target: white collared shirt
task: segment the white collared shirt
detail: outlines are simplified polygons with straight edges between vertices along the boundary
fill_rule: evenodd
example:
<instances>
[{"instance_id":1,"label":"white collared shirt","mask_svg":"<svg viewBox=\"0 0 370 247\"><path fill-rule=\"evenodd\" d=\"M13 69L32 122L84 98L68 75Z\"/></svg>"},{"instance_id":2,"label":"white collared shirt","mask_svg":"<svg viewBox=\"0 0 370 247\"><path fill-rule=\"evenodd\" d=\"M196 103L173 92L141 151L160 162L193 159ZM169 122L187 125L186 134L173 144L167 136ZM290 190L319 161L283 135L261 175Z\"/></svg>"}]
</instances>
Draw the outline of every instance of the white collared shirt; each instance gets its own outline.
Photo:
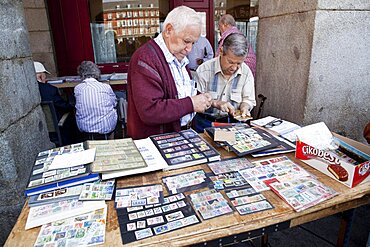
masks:
<instances>
[{"instance_id":1,"label":"white collared shirt","mask_svg":"<svg viewBox=\"0 0 370 247\"><path fill-rule=\"evenodd\" d=\"M220 58L219 56L200 65L197 70L197 84L199 92L209 92L212 96L213 99L229 102L238 110L242 102L243 103L248 103L250 111L256 105L254 80L253 75L249 67L243 63L241 65L234 73L230 78L226 79L222 71L220 63ZM213 109L215 113L218 110Z\"/></svg>"},{"instance_id":2,"label":"white collared shirt","mask_svg":"<svg viewBox=\"0 0 370 247\"><path fill-rule=\"evenodd\" d=\"M189 62L186 57L180 62L168 49L164 41L163 37L161 32L154 40L159 46L163 52L166 60L169 65L172 75L176 84L178 94L178 98L181 99L189 96L190 97L196 95L195 81L190 79L190 77L186 69L186 66ZM185 126L191 121L195 114L196 113L192 113L186 115L181 118L181 126Z\"/></svg>"}]
</instances>

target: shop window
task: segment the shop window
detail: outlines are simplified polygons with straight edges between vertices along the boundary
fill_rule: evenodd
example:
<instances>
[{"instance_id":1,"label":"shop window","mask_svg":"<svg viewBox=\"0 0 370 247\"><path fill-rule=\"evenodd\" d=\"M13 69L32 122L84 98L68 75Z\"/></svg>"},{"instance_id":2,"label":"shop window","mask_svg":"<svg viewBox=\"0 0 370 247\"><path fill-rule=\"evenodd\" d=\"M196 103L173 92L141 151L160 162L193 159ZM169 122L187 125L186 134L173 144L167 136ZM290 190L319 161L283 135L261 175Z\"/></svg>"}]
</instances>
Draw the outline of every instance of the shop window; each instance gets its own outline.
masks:
<instances>
[{"instance_id":1,"label":"shop window","mask_svg":"<svg viewBox=\"0 0 370 247\"><path fill-rule=\"evenodd\" d=\"M221 16L225 14L231 14L235 19L236 25L241 32L246 36L248 40L252 45L252 46L256 52L256 42L258 22L258 0L244 1L220 0L214 0L215 11L214 28L215 26L214 35L214 39L215 49L218 49L218 42L220 38L220 33L218 29L218 21Z\"/></svg>"},{"instance_id":2,"label":"shop window","mask_svg":"<svg viewBox=\"0 0 370 247\"><path fill-rule=\"evenodd\" d=\"M131 1L128 5L127 1L89 0L90 18L90 25L92 40L94 57L96 64L104 64L125 62L129 62L130 58L136 49L155 36L156 32L160 31L160 24L164 19L168 12L168 1L153 0L139 1Z\"/></svg>"}]
</instances>

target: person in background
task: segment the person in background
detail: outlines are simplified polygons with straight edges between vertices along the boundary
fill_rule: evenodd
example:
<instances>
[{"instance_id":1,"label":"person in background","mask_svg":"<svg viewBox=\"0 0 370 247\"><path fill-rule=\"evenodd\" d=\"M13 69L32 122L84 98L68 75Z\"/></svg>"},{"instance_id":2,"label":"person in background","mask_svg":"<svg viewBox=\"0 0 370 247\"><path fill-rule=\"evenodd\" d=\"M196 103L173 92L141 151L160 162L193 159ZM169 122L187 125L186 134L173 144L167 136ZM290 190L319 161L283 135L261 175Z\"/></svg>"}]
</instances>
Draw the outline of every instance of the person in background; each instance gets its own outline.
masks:
<instances>
[{"instance_id":1,"label":"person in background","mask_svg":"<svg viewBox=\"0 0 370 247\"><path fill-rule=\"evenodd\" d=\"M60 94L58 88L54 87L54 86L47 83L46 78L46 74L51 74L45 68L42 63L38 62L34 62L34 66L36 74L36 78L38 83L39 90L41 98L41 101L51 101L53 102L57 112L58 121L63 115L63 114L71 111L75 108L74 107L63 99Z\"/></svg>"},{"instance_id":2,"label":"person in background","mask_svg":"<svg viewBox=\"0 0 370 247\"><path fill-rule=\"evenodd\" d=\"M200 65L197 70L197 79L198 91L202 93L209 92L212 96L212 108L206 111L215 115L222 115L223 112L231 115L235 114L236 110L240 110L242 116L250 116L250 112L256 104L255 95L254 79L251 70L244 62L248 52L248 45L245 36L241 34L236 33L234 34L230 34L225 40L220 50L220 55ZM202 114L197 114L197 119L206 116ZM203 128L211 124L207 123Z\"/></svg>"},{"instance_id":3,"label":"person in background","mask_svg":"<svg viewBox=\"0 0 370 247\"><path fill-rule=\"evenodd\" d=\"M84 140L104 140L113 139L114 135L114 131L117 123L117 113L115 108L117 104L116 96L113 91L110 85L98 81L101 74L100 70L96 64L90 61L83 61L78 67L77 72L80 77L82 82L74 88L74 93L76 100L76 115L77 125L80 131L82 132Z\"/></svg>"},{"instance_id":4,"label":"person in background","mask_svg":"<svg viewBox=\"0 0 370 247\"><path fill-rule=\"evenodd\" d=\"M196 70L200 64L213 58L214 54L213 49L210 43L206 37L206 31L205 27L206 27L205 23L202 23L201 34L199 38L194 44L191 51L188 55L187 57L189 61L189 62L188 66L191 71L196 71Z\"/></svg>"},{"instance_id":5,"label":"person in background","mask_svg":"<svg viewBox=\"0 0 370 247\"><path fill-rule=\"evenodd\" d=\"M210 43L206 37L200 36L200 37L194 44L191 51L188 55L187 57L189 61L188 67L193 73L197 69L199 65L200 65L204 62L209 60L213 58L214 54L212 47ZM192 73L192 74L194 78L194 74Z\"/></svg>"},{"instance_id":6,"label":"person in background","mask_svg":"<svg viewBox=\"0 0 370 247\"><path fill-rule=\"evenodd\" d=\"M73 112L74 108L74 107L62 98L60 94L58 89L52 85L48 84L46 80L46 74L50 74L50 72L46 70L43 64L35 61L34 66L36 74L36 79L38 83L39 90L41 98L41 101L53 101L58 121L61 119L64 114L69 112ZM74 143L73 133L76 129L75 125L74 114L72 113L67 119L64 125L60 130L61 132L61 136L63 145L68 145Z\"/></svg>"},{"instance_id":7,"label":"person in background","mask_svg":"<svg viewBox=\"0 0 370 247\"><path fill-rule=\"evenodd\" d=\"M218 49L216 52L216 56L218 56L221 52L220 50L226 37L233 33L237 33L242 34L238 29L236 26L236 24L235 20L232 15L228 14L224 14L226 15L221 16L218 23L218 27L221 35L221 37L218 44ZM254 79L256 75L256 56L251 45L249 43L248 48L248 53L244 61L248 67L251 69Z\"/></svg>"},{"instance_id":8,"label":"person in background","mask_svg":"<svg viewBox=\"0 0 370 247\"><path fill-rule=\"evenodd\" d=\"M196 112L204 112L211 104L211 96L208 94L202 94L196 95L195 83L191 78L190 71L185 67L188 63L187 56L191 50L194 42L199 38L201 30L201 21L198 15L192 8L181 6L172 10L167 16L163 25L163 30L156 38L151 40L136 50L130 60L128 75L128 136L134 139L138 139L145 138L151 135L160 134L170 132L176 132L189 127Z\"/></svg>"}]
</instances>

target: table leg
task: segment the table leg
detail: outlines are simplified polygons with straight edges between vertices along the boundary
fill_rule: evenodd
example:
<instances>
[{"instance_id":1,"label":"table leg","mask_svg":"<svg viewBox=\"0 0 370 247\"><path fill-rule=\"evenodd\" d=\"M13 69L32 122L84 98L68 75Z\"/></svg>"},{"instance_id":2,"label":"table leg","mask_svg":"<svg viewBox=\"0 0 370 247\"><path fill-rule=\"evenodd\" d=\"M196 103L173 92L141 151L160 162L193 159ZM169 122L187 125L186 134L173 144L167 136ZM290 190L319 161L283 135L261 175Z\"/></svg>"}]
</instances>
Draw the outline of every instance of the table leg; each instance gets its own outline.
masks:
<instances>
[{"instance_id":1,"label":"table leg","mask_svg":"<svg viewBox=\"0 0 370 247\"><path fill-rule=\"evenodd\" d=\"M268 247L268 234L265 234L261 236L261 247Z\"/></svg>"},{"instance_id":2,"label":"table leg","mask_svg":"<svg viewBox=\"0 0 370 247\"><path fill-rule=\"evenodd\" d=\"M335 246L342 247L347 247L349 246L349 242L351 227L353 221L354 213L355 209L352 209L342 212L342 214L340 226L337 241L337 245Z\"/></svg>"}]
</instances>

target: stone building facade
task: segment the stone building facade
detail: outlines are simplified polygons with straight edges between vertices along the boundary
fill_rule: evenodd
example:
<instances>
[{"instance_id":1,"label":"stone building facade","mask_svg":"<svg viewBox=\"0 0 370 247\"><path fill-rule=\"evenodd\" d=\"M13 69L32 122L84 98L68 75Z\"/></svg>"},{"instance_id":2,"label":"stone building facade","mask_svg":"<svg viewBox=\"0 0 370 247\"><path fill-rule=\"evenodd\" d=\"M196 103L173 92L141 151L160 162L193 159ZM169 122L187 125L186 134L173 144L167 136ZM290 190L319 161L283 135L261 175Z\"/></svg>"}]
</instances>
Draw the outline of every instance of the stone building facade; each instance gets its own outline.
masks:
<instances>
[{"instance_id":1,"label":"stone building facade","mask_svg":"<svg viewBox=\"0 0 370 247\"><path fill-rule=\"evenodd\" d=\"M0 246L5 241L15 222L22 208L25 201L24 192L35 157L39 151L53 147L49 140L44 114L40 106L40 97L36 80L32 54L29 39L29 35L25 21L23 3L18 0L0 0L0 7L0 54L0 172L0 183L1 187L0 194L0 230Z\"/></svg>"}]
</instances>

